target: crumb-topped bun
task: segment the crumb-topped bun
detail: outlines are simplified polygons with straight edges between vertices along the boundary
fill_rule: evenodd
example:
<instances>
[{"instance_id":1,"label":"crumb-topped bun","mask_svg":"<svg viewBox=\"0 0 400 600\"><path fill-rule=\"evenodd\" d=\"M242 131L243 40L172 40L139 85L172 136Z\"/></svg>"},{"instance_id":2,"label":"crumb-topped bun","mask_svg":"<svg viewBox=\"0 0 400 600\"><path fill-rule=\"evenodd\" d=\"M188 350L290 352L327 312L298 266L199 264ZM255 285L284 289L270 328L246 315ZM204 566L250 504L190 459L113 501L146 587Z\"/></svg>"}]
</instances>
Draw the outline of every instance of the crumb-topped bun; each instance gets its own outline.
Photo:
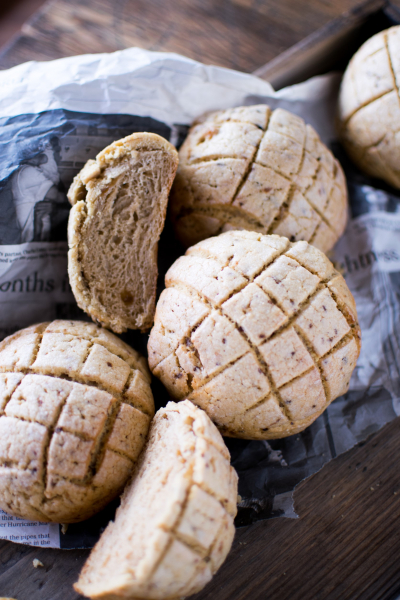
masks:
<instances>
[{"instance_id":1,"label":"crumb-topped bun","mask_svg":"<svg viewBox=\"0 0 400 600\"><path fill-rule=\"evenodd\" d=\"M180 164L171 194L171 214L178 237L187 246L230 229L246 229L268 234L274 233L285 236L292 240L305 240L324 251L330 250L344 230L347 218L347 193L345 179L341 166L328 149L320 140L314 129L299 117L283 109L272 110L266 105L256 105L211 113L193 125L179 153Z\"/></svg>"},{"instance_id":2,"label":"crumb-topped bun","mask_svg":"<svg viewBox=\"0 0 400 600\"><path fill-rule=\"evenodd\" d=\"M237 474L231 466L229 453L219 433L205 413L186 400L178 405L172 402L158 412L153 420L147 445L140 459L132 481L125 491L114 522L110 523L92 551L75 587L78 592L93 599L112 600L119 598L135 599L170 600L189 596L203 588L224 561L230 549L234 535L233 519L236 513L237 489Z\"/></svg>"},{"instance_id":3,"label":"crumb-topped bun","mask_svg":"<svg viewBox=\"0 0 400 600\"><path fill-rule=\"evenodd\" d=\"M28 327L5 339L0 345L0 506L4 511L23 518L67 523L81 521L93 515L121 492L146 439L151 418L154 413L154 403L149 383L150 379L145 359L114 335L90 323L71 321L56 321Z\"/></svg>"},{"instance_id":4,"label":"crumb-topped bun","mask_svg":"<svg viewBox=\"0 0 400 600\"><path fill-rule=\"evenodd\" d=\"M178 164L178 155L174 147L164 138L152 133L135 133L110 145L97 155L96 160L89 160L74 180L68 193L69 199L73 205L69 218L68 231L69 248L68 259L68 270L72 290L79 306L97 322L119 333L131 329L148 329L152 324L154 315L157 274L157 253L159 237L164 226L168 197Z\"/></svg>"},{"instance_id":5,"label":"crumb-topped bun","mask_svg":"<svg viewBox=\"0 0 400 600\"><path fill-rule=\"evenodd\" d=\"M351 60L345 72L340 89L338 111L340 137L348 153L355 163L369 175L381 178L396 188L400 188L400 139L399 135L400 105L398 88L400 79L400 25L378 33L364 43Z\"/></svg>"},{"instance_id":6,"label":"crumb-topped bun","mask_svg":"<svg viewBox=\"0 0 400 600\"><path fill-rule=\"evenodd\" d=\"M246 231L236 231L222 234L199 243L191 248L171 266L166 275L166 286L157 304L155 322L148 343L149 364L152 371L163 383L175 399L187 398L205 410L224 435L251 439L280 438L299 432L313 422L336 397L345 393L360 350L360 336L355 303L345 281L322 252L305 242L290 243L286 238L273 235L268 236Z\"/></svg>"}]
</instances>

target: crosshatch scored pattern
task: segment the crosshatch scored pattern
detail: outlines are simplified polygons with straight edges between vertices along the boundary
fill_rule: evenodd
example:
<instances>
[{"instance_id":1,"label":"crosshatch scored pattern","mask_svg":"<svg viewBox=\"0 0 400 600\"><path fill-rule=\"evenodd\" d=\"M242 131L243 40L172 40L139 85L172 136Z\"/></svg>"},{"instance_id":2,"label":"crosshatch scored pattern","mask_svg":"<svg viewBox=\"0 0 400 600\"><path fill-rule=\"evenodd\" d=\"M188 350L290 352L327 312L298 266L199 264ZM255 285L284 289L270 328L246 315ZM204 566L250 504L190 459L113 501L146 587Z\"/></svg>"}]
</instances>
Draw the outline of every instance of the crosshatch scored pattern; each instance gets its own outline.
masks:
<instances>
[{"instance_id":1,"label":"crosshatch scored pattern","mask_svg":"<svg viewBox=\"0 0 400 600\"><path fill-rule=\"evenodd\" d=\"M400 187L400 169L399 165L400 155L399 131L400 115L400 27L396 26L377 34L371 38L359 49L350 62L343 79L339 100L339 113L342 123L342 136L347 149L356 162L370 174L384 179L396 187Z\"/></svg>"},{"instance_id":2,"label":"crosshatch scored pattern","mask_svg":"<svg viewBox=\"0 0 400 600\"><path fill-rule=\"evenodd\" d=\"M71 522L85 519L99 510L121 491L143 446L154 410L154 403L149 383L150 379L145 359L111 333L90 323L65 321L56 321L29 327L4 340L0 346L0 503L2 509L22 517L44 521Z\"/></svg>"},{"instance_id":3,"label":"crosshatch scored pattern","mask_svg":"<svg viewBox=\"0 0 400 600\"><path fill-rule=\"evenodd\" d=\"M166 274L166 286L157 305L154 327L149 340L149 364L154 374L161 379L173 397L180 399L186 397L205 410L225 435L257 439L281 437L301 431L319 415L333 399L346 392L360 349L360 334L354 300L344 280L324 254L304 241L293 243L279 235L264 236L254 232L234 231L200 242L174 263Z\"/></svg>"},{"instance_id":4,"label":"crosshatch scored pattern","mask_svg":"<svg viewBox=\"0 0 400 600\"><path fill-rule=\"evenodd\" d=\"M238 475L231 466L229 453L219 433L205 413L187 401L176 404L172 402L158 412L153 420L145 452L141 455L136 476L126 489L114 521L108 527L92 552L81 574L76 589L85 596L96 597L99 592L124 596L128 589L131 596L143 598L171 598L186 597L202 589L225 560L231 546L235 531L233 522L236 512Z\"/></svg>"},{"instance_id":5,"label":"crosshatch scored pattern","mask_svg":"<svg viewBox=\"0 0 400 600\"><path fill-rule=\"evenodd\" d=\"M314 129L299 117L283 109L272 111L266 104L227 110L211 114L202 122L193 126L179 153L180 162L172 193L171 209L178 237L188 246L206 238L231 229L244 229L285 236L292 240L305 240L324 251L330 250L344 230L347 218L347 193L345 180L341 166L328 149L320 140Z\"/></svg>"}]
</instances>

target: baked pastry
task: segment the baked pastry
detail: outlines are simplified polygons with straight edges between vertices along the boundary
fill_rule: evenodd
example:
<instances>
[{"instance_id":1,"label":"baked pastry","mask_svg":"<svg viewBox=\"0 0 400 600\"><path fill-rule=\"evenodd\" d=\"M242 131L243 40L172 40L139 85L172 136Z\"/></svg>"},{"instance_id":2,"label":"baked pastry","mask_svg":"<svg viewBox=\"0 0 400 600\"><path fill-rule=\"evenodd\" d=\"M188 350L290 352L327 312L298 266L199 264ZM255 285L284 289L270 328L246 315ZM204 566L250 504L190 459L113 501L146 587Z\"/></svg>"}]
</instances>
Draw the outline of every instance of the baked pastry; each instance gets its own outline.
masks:
<instances>
[{"instance_id":1,"label":"baked pastry","mask_svg":"<svg viewBox=\"0 0 400 600\"><path fill-rule=\"evenodd\" d=\"M96 160L89 160L74 180L68 194L73 207L69 216L68 235L69 240L68 269L72 290L79 306L97 322L119 333L129 328L145 330L151 326L154 314L157 273L157 251L159 237L164 226L168 197L178 163L178 156L174 147L162 137L151 133L136 133L110 145L97 155Z\"/></svg>"},{"instance_id":2,"label":"baked pastry","mask_svg":"<svg viewBox=\"0 0 400 600\"><path fill-rule=\"evenodd\" d=\"M180 163L171 195L171 214L177 236L187 246L224 231L234 229L252 230L266 234L274 233L285 236L292 240L305 240L324 251L330 250L344 230L347 218L347 193L345 180L341 166L328 149L320 140L314 129L299 117L283 109L271 110L266 104L232 109L209 114L194 124L179 152Z\"/></svg>"},{"instance_id":3,"label":"baked pastry","mask_svg":"<svg viewBox=\"0 0 400 600\"><path fill-rule=\"evenodd\" d=\"M358 166L369 175L380 178L395 187L400 189L400 139L399 135L400 105L398 87L400 79L400 25L378 33L364 43L351 60L345 72L340 89L338 108L339 132L341 140L349 155Z\"/></svg>"},{"instance_id":4,"label":"baked pastry","mask_svg":"<svg viewBox=\"0 0 400 600\"><path fill-rule=\"evenodd\" d=\"M283 237L234 230L206 240L192 247L172 265L166 275L166 289L162 292L156 308L155 323L148 342L149 365L154 375L161 379L172 397L179 399L187 398L205 410L224 435L252 439L280 438L297 433L312 423L336 397L345 393L360 350L360 336L355 303L345 281L322 252L303 241L292 243Z\"/></svg>"},{"instance_id":5,"label":"baked pastry","mask_svg":"<svg viewBox=\"0 0 400 600\"><path fill-rule=\"evenodd\" d=\"M27 519L67 523L81 521L93 515L121 492L143 447L154 410L154 403L149 383L150 379L145 359L111 333L90 323L71 321L55 321L29 327L5 339L0 345L0 508L9 513Z\"/></svg>"},{"instance_id":6,"label":"baked pastry","mask_svg":"<svg viewBox=\"0 0 400 600\"><path fill-rule=\"evenodd\" d=\"M78 592L93 599L114 600L118 598L164 600L186 597L202 589L221 565L229 552L234 535L233 519L236 513L237 489L237 476L229 461L229 453L219 433L205 413L186 400L180 404L170 403L156 414L151 427L148 443L140 459L132 481L125 491L114 522L110 523L89 556L75 587Z\"/></svg>"}]
</instances>

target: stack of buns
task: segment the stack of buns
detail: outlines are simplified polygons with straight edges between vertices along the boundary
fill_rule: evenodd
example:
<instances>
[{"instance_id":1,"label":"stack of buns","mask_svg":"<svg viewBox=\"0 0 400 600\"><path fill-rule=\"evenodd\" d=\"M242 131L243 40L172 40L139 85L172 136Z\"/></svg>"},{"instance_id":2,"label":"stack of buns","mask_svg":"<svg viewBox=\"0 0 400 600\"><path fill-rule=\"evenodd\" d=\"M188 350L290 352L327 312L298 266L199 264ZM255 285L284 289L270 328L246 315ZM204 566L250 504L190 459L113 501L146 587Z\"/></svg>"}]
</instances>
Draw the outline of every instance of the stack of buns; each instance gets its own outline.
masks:
<instances>
[{"instance_id":1,"label":"stack of buns","mask_svg":"<svg viewBox=\"0 0 400 600\"><path fill-rule=\"evenodd\" d=\"M107 147L76 176L68 194L72 206L69 223L69 277L78 304L97 324L65 320L35 325L8 337L0 345L0 508L20 517L68 523L88 518L125 489L119 509L92 552L75 587L77 591L93 599L114 600L118 598L172 600L196 593L209 581L228 554L233 538L237 496L237 477L221 434L250 439L280 438L298 433L312 423L334 399L346 392L360 351L360 331L354 299L344 280L325 255L345 230L348 209L346 185L342 168L311 126L287 111L259 104L206 114L193 125L179 153L164 139L152 133L136 133ZM372 38L353 59L343 80L339 111L341 137L353 158L370 173L400 187L395 158L397 139L393 121L398 112L396 51L400 28L393 28ZM164 290L155 308L158 242L163 227L171 188L170 212L176 235L188 249L167 271ZM148 330L154 322L148 342L148 364L174 400L155 414L146 359L103 327L118 333L131 329ZM380 117L372 123L371 110L378 108Z\"/></svg>"}]
</instances>

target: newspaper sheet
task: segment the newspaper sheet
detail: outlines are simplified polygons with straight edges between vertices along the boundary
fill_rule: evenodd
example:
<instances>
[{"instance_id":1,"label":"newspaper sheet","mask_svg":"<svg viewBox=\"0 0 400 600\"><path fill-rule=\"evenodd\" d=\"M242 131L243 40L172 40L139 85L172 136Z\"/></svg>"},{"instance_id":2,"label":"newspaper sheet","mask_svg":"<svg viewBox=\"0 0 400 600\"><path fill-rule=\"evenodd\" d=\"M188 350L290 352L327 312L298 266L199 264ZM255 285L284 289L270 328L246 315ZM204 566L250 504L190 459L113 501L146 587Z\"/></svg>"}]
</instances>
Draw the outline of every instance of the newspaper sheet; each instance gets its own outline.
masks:
<instances>
[{"instance_id":1,"label":"newspaper sheet","mask_svg":"<svg viewBox=\"0 0 400 600\"><path fill-rule=\"evenodd\" d=\"M275 92L269 84L253 76L226 69L204 65L175 54L159 53L133 48L111 54L86 55L42 63L30 62L0 73L0 339L31 323L58 318L86 318L77 307L68 283L66 230L69 208L66 193L73 178L86 161L114 140L136 131L150 131L160 134L179 147L191 122L206 111L267 102L272 108L280 106L296 113L312 124L342 162L347 173L351 205L351 219L344 235L330 256L344 275L355 297L363 336L363 347L348 393L334 402L321 417L302 433L282 440L262 441L227 440L233 463L239 474L239 492L242 498L237 519L238 525L273 516L295 517L292 494L297 483L318 470L328 461L366 438L400 413L400 205L396 193L362 176L346 158L335 139L334 114L340 75L332 74ZM72 525L63 534L59 525L25 521L0 512L0 538L31 545L67 548L92 546L115 510L116 501L103 512L84 523ZM168 224L161 240L160 271L164 273L182 250L176 245ZM124 338L145 352L146 337L133 332ZM168 400L161 384L154 382L154 391L159 407Z\"/></svg>"}]
</instances>

